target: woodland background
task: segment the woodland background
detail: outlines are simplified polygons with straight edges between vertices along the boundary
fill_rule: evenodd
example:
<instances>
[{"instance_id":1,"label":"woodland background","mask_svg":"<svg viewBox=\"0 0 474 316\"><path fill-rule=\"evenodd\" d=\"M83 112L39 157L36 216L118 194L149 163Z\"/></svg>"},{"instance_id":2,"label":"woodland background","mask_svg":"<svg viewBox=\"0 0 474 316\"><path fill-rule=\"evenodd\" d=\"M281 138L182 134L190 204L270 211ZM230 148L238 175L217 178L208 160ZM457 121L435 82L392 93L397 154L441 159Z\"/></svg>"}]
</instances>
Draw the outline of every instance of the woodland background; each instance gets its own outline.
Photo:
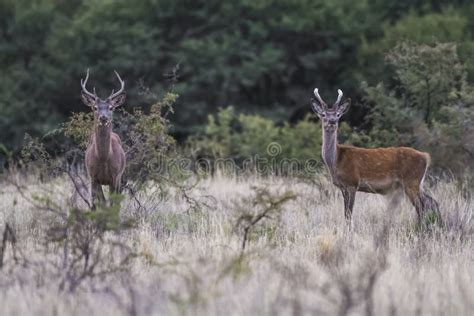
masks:
<instances>
[{"instance_id":1,"label":"woodland background","mask_svg":"<svg viewBox=\"0 0 474 316\"><path fill-rule=\"evenodd\" d=\"M474 237L474 1L368 0L243 0L239 1L159 0L0 0L0 304L3 315L228 315L369 315L471 315L474 308ZM423 187L439 201L440 214L427 213L419 226L413 206L404 198L397 207L378 194L357 193L351 226L345 221L341 191L332 183L320 159L321 126L309 106L315 86L330 105L341 88L353 105L343 118L339 133L339 142L366 147L407 145L431 153L433 164ZM80 100L80 80L90 68L89 84L104 98L119 84L112 71L117 70L126 82L128 101L115 113L113 130L119 134L128 157L121 194L106 194L111 202L91 212L90 183L84 169L83 156L93 128L92 113ZM266 160L265 170L255 169L255 162ZM226 169L228 163L243 173Z\"/></svg>"},{"instance_id":2,"label":"woodland background","mask_svg":"<svg viewBox=\"0 0 474 316\"><path fill-rule=\"evenodd\" d=\"M252 154L266 155L268 143L276 141L281 145L283 157L301 159L318 158L321 139L320 125L310 111L309 101L316 86L324 98L332 104L339 88L354 102L341 127L340 141L361 146L412 146L432 153L435 168L465 175L474 160L474 5L471 1L371 0L358 1L270 0L217 1L153 0L128 1L124 0L0 0L0 148L2 164L19 154L26 133L39 138L53 155L61 154L61 145L47 137L75 112L88 112L80 100L80 78L84 77L87 67L91 70L90 84L97 87L99 95L105 97L116 84L113 70L117 70L125 80L128 97L125 109L140 107L146 114L154 100L161 98L170 91L179 96L169 117L172 124L171 134L187 154L196 157L229 157L240 159ZM127 126L116 126L121 135L127 133Z\"/></svg>"}]
</instances>

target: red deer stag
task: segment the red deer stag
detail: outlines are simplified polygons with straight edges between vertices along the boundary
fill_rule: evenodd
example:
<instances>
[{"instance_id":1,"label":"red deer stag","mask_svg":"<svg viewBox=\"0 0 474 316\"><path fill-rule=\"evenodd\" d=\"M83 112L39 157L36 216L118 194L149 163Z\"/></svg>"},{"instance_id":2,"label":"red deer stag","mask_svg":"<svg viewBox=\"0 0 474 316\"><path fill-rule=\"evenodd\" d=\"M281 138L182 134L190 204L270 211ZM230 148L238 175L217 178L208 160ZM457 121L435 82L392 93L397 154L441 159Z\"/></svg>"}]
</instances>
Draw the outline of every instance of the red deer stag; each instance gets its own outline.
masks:
<instances>
[{"instance_id":1,"label":"red deer stag","mask_svg":"<svg viewBox=\"0 0 474 316\"><path fill-rule=\"evenodd\" d=\"M81 80L81 85L82 89L81 98L84 104L90 107L94 113L94 132L85 154L85 162L86 168L91 180L92 204L94 209L96 200L103 204L105 200L104 194L102 190L102 185L109 185L110 193L120 193L122 177L125 169L126 160L125 153L122 147L120 138L116 133L112 132L112 119L114 109L123 104L126 97L124 90L125 84L116 71L115 73L121 85L120 90L116 92L112 91L111 95L104 100L100 99L97 95L94 88L92 93L87 90L86 86L89 76L89 69L87 72L85 80Z\"/></svg>"},{"instance_id":2,"label":"red deer stag","mask_svg":"<svg viewBox=\"0 0 474 316\"><path fill-rule=\"evenodd\" d=\"M337 100L330 109L324 101L316 88L314 92L316 99L311 100L313 110L318 116L322 122L323 135L322 158L330 173L333 182L342 192L344 200L345 217L350 223L356 193L357 191L381 194L396 193L400 188L404 191L416 210L419 224L421 223L424 212L430 209L438 213L438 203L422 189L424 178L430 163L430 154L407 147L397 147L369 149L337 144L337 133L339 120L348 110L351 100L347 99L341 102L343 94L339 89ZM396 194L392 197L396 200Z\"/></svg>"}]
</instances>

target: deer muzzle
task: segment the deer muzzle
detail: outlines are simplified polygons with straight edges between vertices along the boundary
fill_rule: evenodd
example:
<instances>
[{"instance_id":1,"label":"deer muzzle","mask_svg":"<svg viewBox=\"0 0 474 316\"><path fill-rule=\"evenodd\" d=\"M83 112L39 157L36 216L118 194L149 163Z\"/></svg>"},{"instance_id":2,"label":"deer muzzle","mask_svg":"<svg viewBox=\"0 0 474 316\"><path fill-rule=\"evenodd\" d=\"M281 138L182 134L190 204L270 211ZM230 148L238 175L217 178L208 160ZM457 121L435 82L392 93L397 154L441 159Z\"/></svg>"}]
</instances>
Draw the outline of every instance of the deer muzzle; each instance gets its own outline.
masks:
<instances>
[{"instance_id":1,"label":"deer muzzle","mask_svg":"<svg viewBox=\"0 0 474 316\"><path fill-rule=\"evenodd\" d=\"M107 126L109 124L109 120L107 116L99 116L99 125L102 126Z\"/></svg>"}]
</instances>

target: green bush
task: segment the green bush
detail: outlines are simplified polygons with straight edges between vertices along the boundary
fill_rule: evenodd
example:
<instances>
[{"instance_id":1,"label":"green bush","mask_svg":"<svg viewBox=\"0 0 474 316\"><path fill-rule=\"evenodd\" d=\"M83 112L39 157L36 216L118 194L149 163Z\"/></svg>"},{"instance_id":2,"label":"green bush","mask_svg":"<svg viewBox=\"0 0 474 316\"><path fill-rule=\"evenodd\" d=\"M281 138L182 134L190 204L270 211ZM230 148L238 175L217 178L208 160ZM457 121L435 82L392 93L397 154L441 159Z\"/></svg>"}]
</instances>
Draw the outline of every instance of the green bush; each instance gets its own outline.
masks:
<instances>
[{"instance_id":1,"label":"green bush","mask_svg":"<svg viewBox=\"0 0 474 316\"><path fill-rule=\"evenodd\" d=\"M384 77L387 78L383 63L383 57L385 53L395 48L397 44L404 41L408 41L419 44L433 45L439 42L452 42L457 43L459 58L465 63L468 76L470 81L474 82L474 62L471 57L474 52L474 40L471 29L469 24L471 20L469 10L465 10L449 6L438 12L423 12L424 14L411 10L394 23L386 21L382 24L383 36L375 41L364 41L359 52L359 57L363 62L367 62L367 69L366 80L371 80L371 77L379 80Z\"/></svg>"},{"instance_id":2,"label":"green bush","mask_svg":"<svg viewBox=\"0 0 474 316\"><path fill-rule=\"evenodd\" d=\"M208 115L208 122L202 135L190 138L187 144L187 148L194 158L205 158L213 161L217 159L232 159L239 164L245 162L255 162L259 159L273 164L270 171L280 173L290 172L296 169L301 170L308 162L321 166L321 156L322 132L320 123L313 120L310 114L294 125L286 123L280 126L270 119L257 115L237 114L232 106L219 110L216 116ZM340 140L349 141L358 139L347 124L343 123L340 128Z\"/></svg>"},{"instance_id":3,"label":"green bush","mask_svg":"<svg viewBox=\"0 0 474 316\"><path fill-rule=\"evenodd\" d=\"M176 158L175 140L169 133L170 123L167 117L173 110L172 106L176 101L178 97L176 94L169 92L160 100L153 102L148 112L145 112L138 107L129 112L122 108L119 115L115 115L114 124L114 131L120 135L124 149L127 155L127 165L125 173L125 178L135 181L137 183L143 183L161 176L170 169L165 169L168 160ZM93 117L92 113L74 113L68 121L62 125L62 130L65 135L73 140L73 145L79 146L80 150L85 150L92 134L93 122Z\"/></svg>"},{"instance_id":4,"label":"green bush","mask_svg":"<svg viewBox=\"0 0 474 316\"><path fill-rule=\"evenodd\" d=\"M373 145L384 146L397 146L404 145L411 146L430 152L435 166L458 173L465 173L467 165L473 167L474 139L472 131L474 124L474 87L469 85L465 66L458 57L456 45L448 43L420 44L402 42L387 54L386 60L392 70L393 77L372 87L365 83L361 86L366 93L365 100L370 105L371 111L368 118L373 126L368 134Z\"/></svg>"}]
</instances>

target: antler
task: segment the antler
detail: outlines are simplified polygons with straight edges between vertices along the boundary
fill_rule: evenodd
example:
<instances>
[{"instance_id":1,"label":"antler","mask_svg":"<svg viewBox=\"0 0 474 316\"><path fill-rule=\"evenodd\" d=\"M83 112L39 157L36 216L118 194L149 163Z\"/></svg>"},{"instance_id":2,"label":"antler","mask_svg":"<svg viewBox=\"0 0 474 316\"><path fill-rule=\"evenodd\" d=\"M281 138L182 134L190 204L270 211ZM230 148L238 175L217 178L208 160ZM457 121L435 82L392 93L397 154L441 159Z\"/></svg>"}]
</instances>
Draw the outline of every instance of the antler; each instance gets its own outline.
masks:
<instances>
[{"instance_id":1,"label":"antler","mask_svg":"<svg viewBox=\"0 0 474 316\"><path fill-rule=\"evenodd\" d=\"M339 88L338 90L338 97L335 103L335 106L339 106L339 104L342 98L343 94L343 93Z\"/></svg>"},{"instance_id":2,"label":"antler","mask_svg":"<svg viewBox=\"0 0 474 316\"><path fill-rule=\"evenodd\" d=\"M322 99L320 95L319 96L318 88L315 88L314 90L314 94L317 99L323 107L327 109L327 105Z\"/></svg>"},{"instance_id":3,"label":"antler","mask_svg":"<svg viewBox=\"0 0 474 316\"><path fill-rule=\"evenodd\" d=\"M89 92L86 88L86 84L88 80L89 76L89 69L87 69L86 77L83 81L83 79L81 79L81 85L83 92L92 97L95 99L97 98L97 97L95 90L95 86L93 90L95 92L93 93Z\"/></svg>"},{"instance_id":4,"label":"antler","mask_svg":"<svg viewBox=\"0 0 474 316\"><path fill-rule=\"evenodd\" d=\"M125 84L124 82L121 78L117 72L117 71L114 70L115 73L121 85L121 86L120 90L114 93L114 90L112 90L112 92L110 96L106 99L112 99L114 98L123 92Z\"/></svg>"}]
</instances>

